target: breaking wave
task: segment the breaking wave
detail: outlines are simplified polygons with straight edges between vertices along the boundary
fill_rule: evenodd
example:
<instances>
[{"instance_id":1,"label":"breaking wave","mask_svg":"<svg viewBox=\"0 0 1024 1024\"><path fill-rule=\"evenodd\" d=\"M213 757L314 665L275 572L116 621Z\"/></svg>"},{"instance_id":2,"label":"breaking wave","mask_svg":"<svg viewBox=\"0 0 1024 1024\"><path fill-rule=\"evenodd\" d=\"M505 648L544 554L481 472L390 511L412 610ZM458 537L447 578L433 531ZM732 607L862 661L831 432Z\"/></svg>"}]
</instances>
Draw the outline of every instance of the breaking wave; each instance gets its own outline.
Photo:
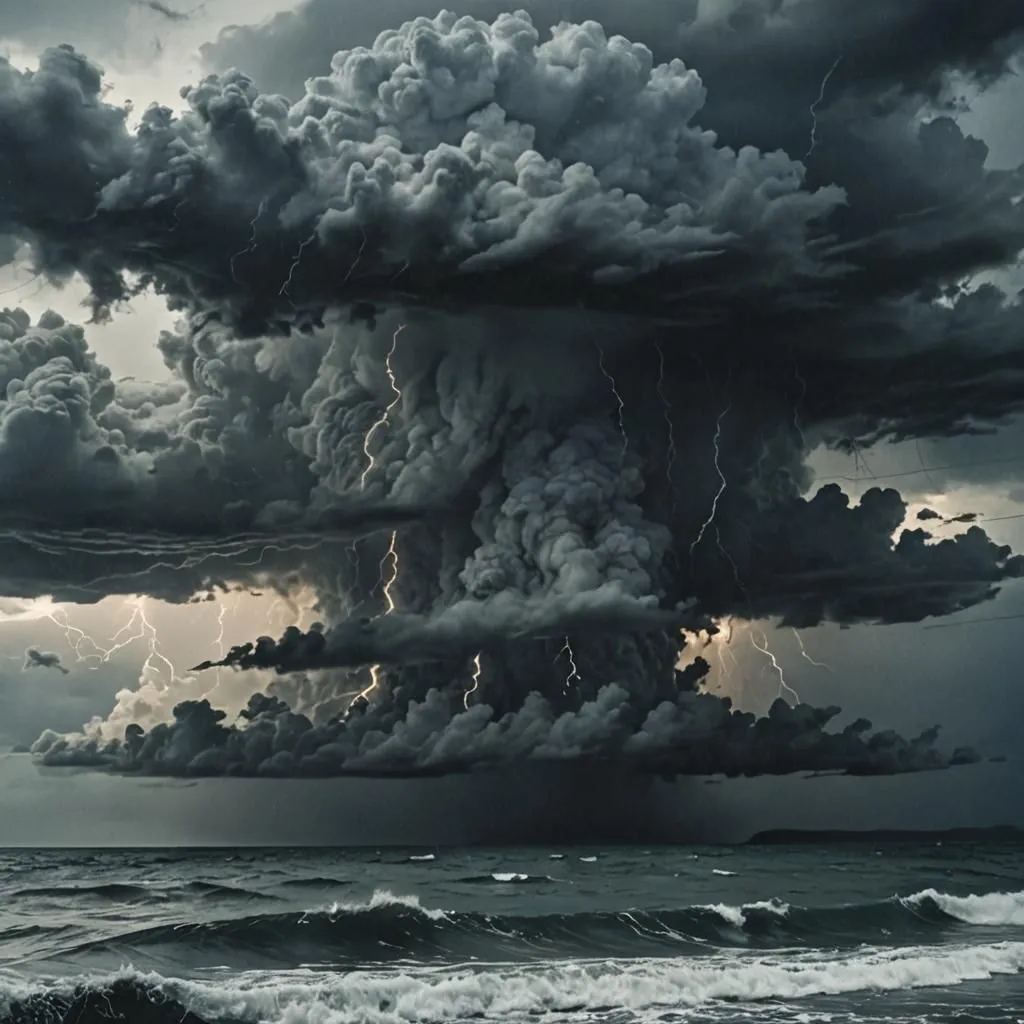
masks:
<instances>
[{"instance_id":1,"label":"breaking wave","mask_svg":"<svg viewBox=\"0 0 1024 1024\"><path fill-rule=\"evenodd\" d=\"M998 926L1024 926L1024 892L997 892L981 895L953 896L929 889L903 899L904 905L916 910L936 909L951 918L966 924Z\"/></svg>"},{"instance_id":2,"label":"breaking wave","mask_svg":"<svg viewBox=\"0 0 1024 1024\"><path fill-rule=\"evenodd\" d=\"M818 996L941 987L1020 973L1024 968L1024 943L1003 942L952 948L861 949L844 953L816 952L619 961L565 962L543 965L496 965L445 970L416 969L335 973L310 970L284 973L251 972L231 978L196 981L175 980L129 970L81 982L0 982L0 1013L13 1024L50 1020L90 1019L89 1011L121 1013L121 1019L260 1022L268 1024L312 1020L349 1024L371 1020L384 1024L438 1024L471 1019L532 1019L543 1014L623 1009L637 1013L665 1008L712 1007L717 1003L761 1003Z\"/></svg>"},{"instance_id":3,"label":"breaking wave","mask_svg":"<svg viewBox=\"0 0 1024 1024\"><path fill-rule=\"evenodd\" d=\"M221 918L194 923L161 925L85 943L70 951L143 954L192 961L211 950L220 964L291 967L306 963L361 966L412 961L452 963L466 960L528 962L552 958L611 957L678 957L719 948L763 949L820 945L851 950L865 944L887 946L940 941L948 931L973 926L1024 926L1024 892L958 897L929 890L880 902L818 908L794 906L773 899L739 905L720 904L698 905L676 909L522 915L469 913L425 907L417 897L377 890L368 901L334 904L302 913L267 913ZM543 876L501 874L480 876L473 881L509 884L543 880Z\"/></svg>"}]
</instances>

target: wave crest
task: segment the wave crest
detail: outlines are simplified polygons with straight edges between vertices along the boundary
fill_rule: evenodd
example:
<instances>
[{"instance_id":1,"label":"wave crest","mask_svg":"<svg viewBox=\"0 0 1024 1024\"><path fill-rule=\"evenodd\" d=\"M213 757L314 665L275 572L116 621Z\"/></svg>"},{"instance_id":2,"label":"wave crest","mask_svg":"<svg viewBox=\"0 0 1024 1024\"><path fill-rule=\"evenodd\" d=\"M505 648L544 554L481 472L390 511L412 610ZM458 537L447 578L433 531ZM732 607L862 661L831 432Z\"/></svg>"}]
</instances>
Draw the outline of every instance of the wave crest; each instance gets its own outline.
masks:
<instances>
[{"instance_id":1,"label":"wave crest","mask_svg":"<svg viewBox=\"0 0 1024 1024\"><path fill-rule=\"evenodd\" d=\"M947 916L963 923L982 926L1024 926L1024 892L997 892L979 895L955 896L928 889L904 898L902 902L910 909L936 908Z\"/></svg>"},{"instance_id":2,"label":"wave crest","mask_svg":"<svg viewBox=\"0 0 1024 1024\"><path fill-rule=\"evenodd\" d=\"M530 963L548 959L592 957L680 957L715 948L772 949L820 945L849 950L865 945L895 947L934 941L943 931L978 926L1024 926L1024 894L1004 893L959 897L928 890L879 902L830 907L800 907L776 899L734 905L722 903L661 910L594 911L532 915L471 913L424 906L417 896L379 889L364 901L330 903L301 913L262 913L223 917L186 924L165 924L81 944L63 953L96 957L88 962L112 966L143 951L183 963L206 962L236 966L291 967L312 963L375 965L413 960L449 964L466 960ZM543 881L545 877L497 873L474 878L479 884L517 885Z\"/></svg>"},{"instance_id":3,"label":"wave crest","mask_svg":"<svg viewBox=\"0 0 1024 1024\"><path fill-rule=\"evenodd\" d=\"M1024 943L998 943L941 950L925 947L896 950L866 950L828 961L821 953L788 954L744 962L718 957L562 963L536 967L496 967L435 971L276 974L252 973L224 982L171 980L128 970L74 987L68 982L6 988L0 979L0 1006L6 1019L21 1024L38 1018L38 1009L70 1011L76 1005L108 1005L113 997L136 1008L144 1001L164 1014L171 1011L194 1024L217 1020L275 1024L300 1020L329 1020L334 1024L356 1024L371 1019L382 1024L445 1024L458 1020L615 1009L641 1011L667 1007L698 1007L722 1001L750 1003L815 996L941 987L1024 971Z\"/></svg>"}]
</instances>

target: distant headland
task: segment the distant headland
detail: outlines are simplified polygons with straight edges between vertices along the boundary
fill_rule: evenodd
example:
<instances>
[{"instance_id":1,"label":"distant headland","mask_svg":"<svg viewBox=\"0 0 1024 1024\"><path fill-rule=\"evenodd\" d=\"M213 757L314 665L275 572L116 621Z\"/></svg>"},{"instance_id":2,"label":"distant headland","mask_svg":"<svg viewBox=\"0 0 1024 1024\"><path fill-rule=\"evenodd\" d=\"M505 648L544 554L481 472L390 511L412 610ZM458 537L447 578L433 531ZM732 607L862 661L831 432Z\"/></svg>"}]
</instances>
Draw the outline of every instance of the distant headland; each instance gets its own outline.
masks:
<instances>
[{"instance_id":1,"label":"distant headland","mask_svg":"<svg viewBox=\"0 0 1024 1024\"><path fill-rule=\"evenodd\" d=\"M1024 840L1024 829L1013 826L997 826L986 828L959 828L937 831L895 830L804 830L792 829L760 831L748 839L744 845L789 845L835 843L873 843L976 842L984 843L1001 842L1015 842Z\"/></svg>"}]
</instances>

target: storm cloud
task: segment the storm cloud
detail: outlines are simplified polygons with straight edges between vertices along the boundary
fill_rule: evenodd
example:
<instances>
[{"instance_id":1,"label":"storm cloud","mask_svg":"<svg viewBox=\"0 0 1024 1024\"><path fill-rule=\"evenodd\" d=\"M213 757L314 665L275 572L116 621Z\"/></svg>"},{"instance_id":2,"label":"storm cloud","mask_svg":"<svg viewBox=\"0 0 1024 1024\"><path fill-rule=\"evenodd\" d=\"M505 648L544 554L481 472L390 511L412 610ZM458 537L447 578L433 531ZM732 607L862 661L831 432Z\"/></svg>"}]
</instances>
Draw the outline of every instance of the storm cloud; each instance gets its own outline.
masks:
<instances>
[{"instance_id":1,"label":"storm cloud","mask_svg":"<svg viewBox=\"0 0 1024 1024\"><path fill-rule=\"evenodd\" d=\"M183 91L187 113L152 106L133 130L124 111L104 101L101 69L69 46L47 50L33 73L0 63L0 231L24 245L37 272L57 283L82 274L100 319L141 288L156 288L182 321L159 341L173 384L118 382L91 356L80 328L7 310L0 340L0 480L14 499L2 514L14 558L2 572L18 593L149 592L179 600L217 587L312 586L321 622L233 648L218 664L280 675L237 724L203 701L188 701L154 728L98 721L72 736L45 733L34 749L45 762L162 773L318 774L447 772L523 759L623 758L653 771L746 774L812 769L866 774L930 769L973 760L971 752L939 753L935 729L911 742L863 723L830 732L837 710L778 705L761 721L700 690L705 664L678 667L687 642L732 617L791 626L920 622L986 603L1024 572L1024 560L974 525L938 541L895 489L871 488L855 506L837 486L815 487L805 460L818 443L853 451L886 440L953 437L994 429L1024 408L1023 299L971 279L1024 249L1021 171L989 169L984 143L965 135L951 115L953 75L980 89L1000 79L1020 46L1024 14L1005 3L970 21L963 3L843 6L824 0L785 7L755 2L693 7L647 47L647 8L552 27L523 10L482 20L449 12L414 19L330 56L300 94L263 93L242 71L227 70ZM207 59L307 31L328 8L313 1L286 18L222 38ZM616 17L637 21L639 43L614 34ZM899 41L921 42L904 61Z\"/></svg>"}]
</instances>

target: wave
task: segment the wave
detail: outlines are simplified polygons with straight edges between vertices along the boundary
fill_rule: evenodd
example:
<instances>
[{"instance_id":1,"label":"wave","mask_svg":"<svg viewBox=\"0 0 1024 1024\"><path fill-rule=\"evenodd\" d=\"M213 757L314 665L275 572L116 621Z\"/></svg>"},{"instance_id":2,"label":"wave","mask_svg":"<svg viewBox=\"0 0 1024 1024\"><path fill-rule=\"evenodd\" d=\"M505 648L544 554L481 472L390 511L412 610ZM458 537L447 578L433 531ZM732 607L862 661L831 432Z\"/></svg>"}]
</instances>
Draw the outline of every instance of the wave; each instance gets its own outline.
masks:
<instances>
[{"instance_id":1,"label":"wave","mask_svg":"<svg viewBox=\"0 0 1024 1024\"><path fill-rule=\"evenodd\" d=\"M903 899L904 905L916 910L927 908L936 908L947 916L963 923L975 925L1008 926L1024 927L1024 892L996 892L982 895L954 896L928 889Z\"/></svg>"},{"instance_id":2,"label":"wave","mask_svg":"<svg viewBox=\"0 0 1024 1024\"><path fill-rule=\"evenodd\" d=\"M26 887L14 890L11 897L45 899L90 898L117 900L167 898L164 894L157 890L142 885L126 883L98 883L81 885L59 885L36 887Z\"/></svg>"},{"instance_id":3,"label":"wave","mask_svg":"<svg viewBox=\"0 0 1024 1024\"><path fill-rule=\"evenodd\" d=\"M737 907L731 905L721 904L707 905L696 909L706 910L716 914L728 924L741 929L746 927L756 914L762 914L773 915L779 918L785 918L789 916L791 909L790 905L781 901L772 900L770 901L761 901Z\"/></svg>"},{"instance_id":4,"label":"wave","mask_svg":"<svg viewBox=\"0 0 1024 1024\"><path fill-rule=\"evenodd\" d=\"M536 875L513 872L494 872L489 874L469 876L461 878L459 882L469 884L536 884L551 883L557 881L550 875Z\"/></svg>"},{"instance_id":5,"label":"wave","mask_svg":"<svg viewBox=\"0 0 1024 1024\"><path fill-rule=\"evenodd\" d=\"M1024 892L960 897L929 891L876 903L817 908L794 906L775 900L734 905L712 904L673 909L516 915L467 913L424 907L417 897L378 890L366 902L337 903L302 913L263 913L183 924L155 926L114 937L87 942L62 953L83 955L91 951L118 957L144 952L194 964L209 956L212 964L239 966L296 966L304 963L366 965L407 961L453 963L462 960L529 962L558 957L674 957L719 948L763 949L824 946L853 949L866 943L891 946L943 939L943 931L977 925L1016 925L1024 904Z\"/></svg>"},{"instance_id":6,"label":"wave","mask_svg":"<svg viewBox=\"0 0 1024 1024\"><path fill-rule=\"evenodd\" d=\"M315 888L319 889L349 886L353 883L348 880L341 880L325 876L313 876L288 879L276 884L283 888Z\"/></svg>"},{"instance_id":7,"label":"wave","mask_svg":"<svg viewBox=\"0 0 1024 1024\"><path fill-rule=\"evenodd\" d=\"M178 890L217 900L241 900L245 901L262 900L274 900L278 898L268 893L248 889L238 886L198 881L194 881L185 884Z\"/></svg>"},{"instance_id":8,"label":"wave","mask_svg":"<svg viewBox=\"0 0 1024 1024\"><path fill-rule=\"evenodd\" d=\"M13 1024L49 1019L90 1019L88 1009L121 1012L121 1019L191 1022L222 1021L279 1023L301 1020L329 1020L334 1024L354 1024L370 1020L383 1024L442 1024L476 1018L509 1019L555 1013L673 1009L802 1000L815 996L947 987L1021 973L1024 968L1024 943L1005 942L954 948L862 949L847 954L797 953L757 957L720 957L554 963L538 967L495 965L438 971L413 969L387 972L253 972L221 980L185 981L127 970L85 982L0 982L0 1012Z\"/></svg>"},{"instance_id":9,"label":"wave","mask_svg":"<svg viewBox=\"0 0 1024 1024\"><path fill-rule=\"evenodd\" d=\"M268 894L239 887L202 881L192 881L181 885L155 886L145 884L112 882L104 883L26 887L14 890L11 894L11 898L50 899L54 900L81 899L91 899L121 902L163 902L176 898L195 896L225 900L241 900L276 899Z\"/></svg>"}]
</instances>

